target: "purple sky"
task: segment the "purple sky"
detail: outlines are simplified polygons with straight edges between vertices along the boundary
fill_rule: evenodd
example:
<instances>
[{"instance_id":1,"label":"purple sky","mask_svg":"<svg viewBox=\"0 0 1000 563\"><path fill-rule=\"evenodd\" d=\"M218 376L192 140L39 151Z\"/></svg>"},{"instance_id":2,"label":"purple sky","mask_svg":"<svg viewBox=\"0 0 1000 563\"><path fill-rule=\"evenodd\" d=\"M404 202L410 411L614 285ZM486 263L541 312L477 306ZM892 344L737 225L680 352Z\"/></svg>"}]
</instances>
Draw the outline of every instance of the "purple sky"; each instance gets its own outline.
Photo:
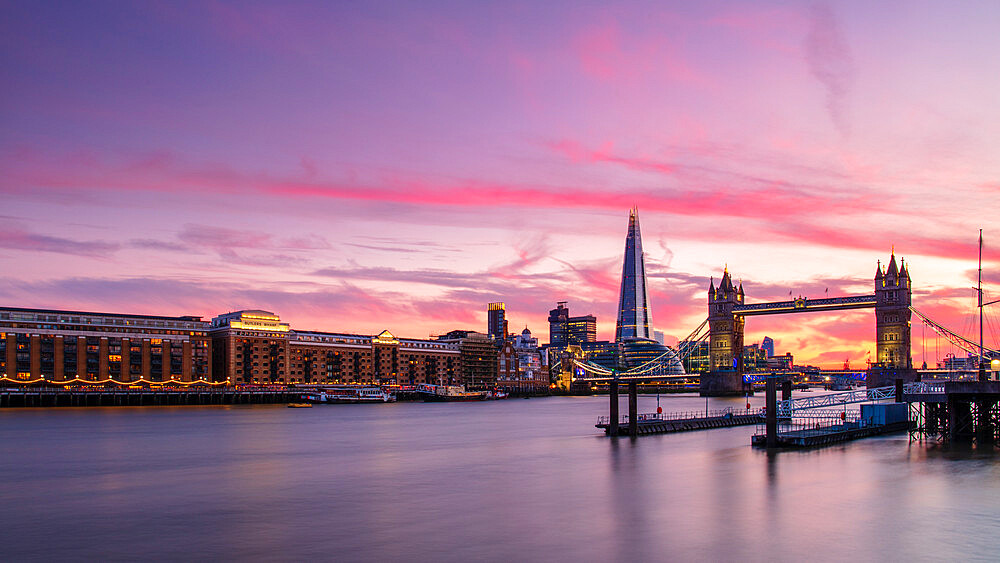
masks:
<instances>
[{"instance_id":1,"label":"purple sky","mask_svg":"<svg viewBox=\"0 0 1000 563\"><path fill-rule=\"evenodd\" d=\"M272 309L297 328L421 337L461 327L485 330L486 302L505 300L512 330L527 326L546 341L545 315L556 301L568 300L573 314L597 314L601 338L612 338L628 207L639 206L655 326L673 338L683 337L705 317L707 281L727 264L753 301L870 292L876 264L894 247L912 269L915 305L942 323L971 336L977 229L985 229L988 288L997 293L1000 238L1000 3L851 2L808 4L777 2L472 2L354 3L176 2L74 2L0 2L0 304L207 317L238 308ZM858 366L874 348L872 312L749 319L747 343L769 335L803 362L835 366L850 358ZM927 338L928 364L954 350ZM922 360L919 322L914 322L914 360Z\"/></svg>"}]
</instances>

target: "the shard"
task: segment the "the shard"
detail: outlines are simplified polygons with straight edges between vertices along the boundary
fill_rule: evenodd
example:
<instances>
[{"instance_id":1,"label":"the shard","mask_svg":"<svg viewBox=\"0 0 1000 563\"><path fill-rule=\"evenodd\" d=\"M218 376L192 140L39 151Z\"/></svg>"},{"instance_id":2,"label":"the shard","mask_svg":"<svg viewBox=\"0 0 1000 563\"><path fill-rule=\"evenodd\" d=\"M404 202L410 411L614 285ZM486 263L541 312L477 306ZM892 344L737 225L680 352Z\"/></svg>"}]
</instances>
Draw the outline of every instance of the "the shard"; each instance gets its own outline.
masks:
<instances>
[{"instance_id":1,"label":"the shard","mask_svg":"<svg viewBox=\"0 0 1000 563\"><path fill-rule=\"evenodd\" d=\"M643 254L637 208L633 208L630 212L628 230L626 238L616 333L616 342L638 338L651 340L651 315L646 282Z\"/></svg>"}]
</instances>

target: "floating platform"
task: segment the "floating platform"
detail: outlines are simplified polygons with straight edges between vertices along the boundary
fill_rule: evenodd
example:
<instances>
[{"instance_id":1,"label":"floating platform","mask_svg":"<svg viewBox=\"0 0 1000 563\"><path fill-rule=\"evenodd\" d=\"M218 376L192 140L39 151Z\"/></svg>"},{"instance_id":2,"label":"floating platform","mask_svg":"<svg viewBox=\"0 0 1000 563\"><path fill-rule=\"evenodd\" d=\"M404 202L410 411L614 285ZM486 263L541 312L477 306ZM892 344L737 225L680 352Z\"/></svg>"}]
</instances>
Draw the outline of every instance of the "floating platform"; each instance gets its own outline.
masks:
<instances>
[{"instance_id":1,"label":"floating platform","mask_svg":"<svg viewBox=\"0 0 1000 563\"><path fill-rule=\"evenodd\" d=\"M780 432L777 435L777 447L798 448L817 447L879 435L905 431L909 430L911 423L905 420L886 424L864 425L858 422L850 422L834 425ZM767 443L765 433L752 436L752 445L756 447L766 447Z\"/></svg>"},{"instance_id":2,"label":"floating platform","mask_svg":"<svg viewBox=\"0 0 1000 563\"><path fill-rule=\"evenodd\" d=\"M660 434L758 424L764 423L764 418L760 413L744 414L727 413L719 416L697 417L670 419L655 419L637 420L637 435L643 435ZM618 424L617 436L629 436L629 430L628 422ZM600 422L594 426L603 430L605 434L611 436L610 424L606 422Z\"/></svg>"}]
</instances>

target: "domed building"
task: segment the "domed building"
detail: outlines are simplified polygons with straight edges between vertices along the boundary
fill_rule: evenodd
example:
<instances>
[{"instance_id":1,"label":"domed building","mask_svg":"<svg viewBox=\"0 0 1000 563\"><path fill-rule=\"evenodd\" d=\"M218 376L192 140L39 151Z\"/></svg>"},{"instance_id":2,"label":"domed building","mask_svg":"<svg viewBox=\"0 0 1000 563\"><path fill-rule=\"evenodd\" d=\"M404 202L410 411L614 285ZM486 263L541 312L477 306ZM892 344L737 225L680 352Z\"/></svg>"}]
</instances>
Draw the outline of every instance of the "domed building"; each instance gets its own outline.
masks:
<instances>
[{"instance_id":1,"label":"domed building","mask_svg":"<svg viewBox=\"0 0 1000 563\"><path fill-rule=\"evenodd\" d=\"M640 366L648 362L666 355L661 361L663 365L661 375L684 375L685 371L676 351L654 340L639 338L624 339L620 344L620 365L622 370L629 370Z\"/></svg>"}]
</instances>

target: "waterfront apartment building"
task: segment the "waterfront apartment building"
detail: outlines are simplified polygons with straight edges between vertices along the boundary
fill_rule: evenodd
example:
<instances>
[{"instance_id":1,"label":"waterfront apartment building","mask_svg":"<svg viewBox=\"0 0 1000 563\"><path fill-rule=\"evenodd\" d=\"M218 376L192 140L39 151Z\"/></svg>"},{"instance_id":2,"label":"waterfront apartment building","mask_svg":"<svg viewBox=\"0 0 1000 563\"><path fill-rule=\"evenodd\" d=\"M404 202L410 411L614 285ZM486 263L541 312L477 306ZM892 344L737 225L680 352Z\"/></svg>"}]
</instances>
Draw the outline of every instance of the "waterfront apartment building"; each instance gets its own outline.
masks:
<instances>
[{"instance_id":1,"label":"waterfront apartment building","mask_svg":"<svg viewBox=\"0 0 1000 563\"><path fill-rule=\"evenodd\" d=\"M495 388L497 384L499 360L499 349L493 339L488 335L474 331L460 330L455 330L438 337L437 342L450 344L456 347L459 352L462 381L468 390L482 390Z\"/></svg>"},{"instance_id":2,"label":"waterfront apartment building","mask_svg":"<svg viewBox=\"0 0 1000 563\"><path fill-rule=\"evenodd\" d=\"M79 380L86 381L177 381L212 380L210 324L195 316L173 317L0 307L0 375L16 381L48 380L58 382Z\"/></svg>"},{"instance_id":3,"label":"waterfront apartment building","mask_svg":"<svg viewBox=\"0 0 1000 563\"><path fill-rule=\"evenodd\" d=\"M489 372L478 359L463 361L459 344L434 340L398 339L386 330L377 336L294 330L274 313L260 310L245 310L218 315L210 322L195 316L173 317L38 309L0 308L0 376L15 381L92 382L226 382L232 385L273 383L446 384L466 384L465 369L474 374L477 384L489 380Z\"/></svg>"},{"instance_id":4,"label":"waterfront apartment building","mask_svg":"<svg viewBox=\"0 0 1000 563\"><path fill-rule=\"evenodd\" d=\"M233 384L261 383L366 384L462 384L460 352L457 345L431 340L399 339L386 330L377 336L293 330L274 313L258 310L244 310L217 316L212 322L212 337L215 351L214 362L216 370L226 374Z\"/></svg>"}]
</instances>

